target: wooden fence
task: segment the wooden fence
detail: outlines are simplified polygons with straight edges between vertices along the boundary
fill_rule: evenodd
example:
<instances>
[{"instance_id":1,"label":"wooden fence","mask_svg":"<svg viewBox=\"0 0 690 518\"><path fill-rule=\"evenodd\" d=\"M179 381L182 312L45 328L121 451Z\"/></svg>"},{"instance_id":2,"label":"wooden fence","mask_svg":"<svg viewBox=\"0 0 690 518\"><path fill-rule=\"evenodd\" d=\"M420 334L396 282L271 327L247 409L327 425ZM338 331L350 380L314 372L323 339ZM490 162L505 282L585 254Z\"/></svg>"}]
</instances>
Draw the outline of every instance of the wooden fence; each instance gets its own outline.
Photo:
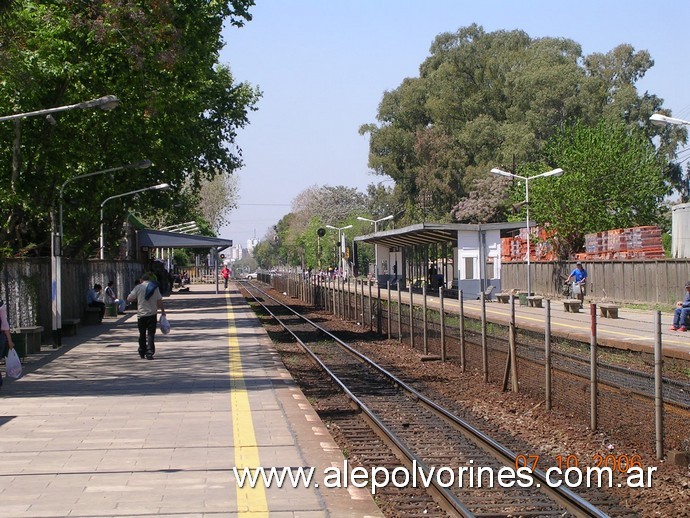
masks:
<instances>
[{"instance_id":1,"label":"wooden fence","mask_svg":"<svg viewBox=\"0 0 690 518\"><path fill-rule=\"evenodd\" d=\"M690 278L690 259L662 259L657 260L583 261L583 267L588 271L587 288L587 298L594 300L606 300L627 303L672 304L684 297L685 292L684 285ZM560 296L564 281L575 266L575 262L531 262L531 283L533 292L548 297ZM517 289L526 291L526 263L503 263L501 267L501 284L504 290Z\"/></svg>"}]
</instances>

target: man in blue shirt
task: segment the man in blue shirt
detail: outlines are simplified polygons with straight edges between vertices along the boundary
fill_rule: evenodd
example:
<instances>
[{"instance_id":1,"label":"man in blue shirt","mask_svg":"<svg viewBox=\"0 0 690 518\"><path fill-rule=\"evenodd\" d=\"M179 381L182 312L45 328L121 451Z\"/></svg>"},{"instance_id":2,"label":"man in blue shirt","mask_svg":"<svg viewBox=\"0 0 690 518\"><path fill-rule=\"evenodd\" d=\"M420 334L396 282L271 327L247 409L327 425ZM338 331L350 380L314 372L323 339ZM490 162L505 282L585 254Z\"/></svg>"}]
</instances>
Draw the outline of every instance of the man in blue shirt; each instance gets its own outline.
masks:
<instances>
[{"instance_id":1,"label":"man in blue shirt","mask_svg":"<svg viewBox=\"0 0 690 518\"><path fill-rule=\"evenodd\" d=\"M686 325L687 319L690 314L690 280L685 285L686 291L685 296L683 301L678 301L676 304L676 308L674 311L674 321L671 330L675 331L679 330L684 332L687 331Z\"/></svg>"},{"instance_id":2,"label":"man in blue shirt","mask_svg":"<svg viewBox=\"0 0 690 518\"><path fill-rule=\"evenodd\" d=\"M587 275L587 271L583 267L581 262L577 261L575 269L571 273L566 282L568 285L573 279L577 285L573 292L577 292L577 288L579 288L579 293L574 293L579 300L581 307L583 306L585 291L585 287Z\"/></svg>"}]
</instances>

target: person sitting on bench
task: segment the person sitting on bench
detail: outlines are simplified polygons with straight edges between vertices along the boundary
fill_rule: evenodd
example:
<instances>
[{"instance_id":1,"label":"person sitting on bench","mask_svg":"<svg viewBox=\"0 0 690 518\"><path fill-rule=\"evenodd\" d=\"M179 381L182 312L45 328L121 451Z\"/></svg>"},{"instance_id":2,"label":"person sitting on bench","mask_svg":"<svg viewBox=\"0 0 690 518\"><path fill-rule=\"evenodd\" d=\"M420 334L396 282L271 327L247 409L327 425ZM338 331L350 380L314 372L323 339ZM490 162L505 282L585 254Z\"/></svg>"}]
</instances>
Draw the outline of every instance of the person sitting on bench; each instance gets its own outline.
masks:
<instances>
[{"instance_id":1,"label":"person sitting on bench","mask_svg":"<svg viewBox=\"0 0 690 518\"><path fill-rule=\"evenodd\" d=\"M88 290L87 295L87 306L99 308L100 312L100 316L99 321L102 321L105 313L105 303L102 301L100 299L102 288L100 284L96 283L93 288Z\"/></svg>"},{"instance_id":2,"label":"person sitting on bench","mask_svg":"<svg viewBox=\"0 0 690 518\"><path fill-rule=\"evenodd\" d=\"M679 330L684 332L688 330L686 326L688 316L690 315L690 280L685 285L686 292L683 301L679 301L676 303L676 307L674 311L674 320L671 329L674 331Z\"/></svg>"}]
</instances>

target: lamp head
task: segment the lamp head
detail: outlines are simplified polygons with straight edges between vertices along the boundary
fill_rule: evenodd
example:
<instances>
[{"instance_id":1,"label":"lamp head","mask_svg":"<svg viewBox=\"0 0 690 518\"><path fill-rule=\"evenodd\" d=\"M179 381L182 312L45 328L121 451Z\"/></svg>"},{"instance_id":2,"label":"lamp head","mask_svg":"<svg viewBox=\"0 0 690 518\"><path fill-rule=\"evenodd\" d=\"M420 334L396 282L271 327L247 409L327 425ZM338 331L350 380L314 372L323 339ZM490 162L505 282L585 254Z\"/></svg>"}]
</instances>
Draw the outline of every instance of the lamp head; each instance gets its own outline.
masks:
<instances>
[{"instance_id":1,"label":"lamp head","mask_svg":"<svg viewBox=\"0 0 690 518\"><path fill-rule=\"evenodd\" d=\"M657 126L678 125L690 125L690 121L682 120L684 119L675 118L659 113L654 113L649 119L651 123Z\"/></svg>"},{"instance_id":2,"label":"lamp head","mask_svg":"<svg viewBox=\"0 0 690 518\"><path fill-rule=\"evenodd\" d=\"M148 159L145 159L138 162L130 164L125 167L128 169L144 169L148 168L152 166L152 162Z\"/></svg>"},{"instance_id":3,"label":"lamp head","mask_svg":"<svg viewBox=\"0 0 690 518\"><path fill-rule=\"evenodd\" d=\"M98 107L103 110L111 110L115 108L119 105L119 100L116 96L112 95L107 95L102 97L81 103L80 102L79 108L93 108Z\"/></svg>"},{"instance_id":4,"label":"lamp head","mask_svg":"<svg viewBox=\"0 0 690 518\"><path fill-rule=\"evenodd\" d=\"M498 176L511 177L515 177L517 176L512 173L510 173L502 170L498 168L492 168L490 172L495 175Z\"/></svg>"},{"instance_id":5,"label":"lamp head","mask_svg":"<svg viewBox=\"0 0 690 518\"><path fill-rule=\"evenodd\" d=\"M155 190L167 189L171 187L170 186L168 183L162 183L151 187L150 189Z\"/></svg>"},{"instance_id":6,"label":"lamp head","mask_svg":"<svg viewBox=\"0 0 690 518\"><path fill-rule=\"evenodd\" d=\"M362 217L358 216L357 219L361 221L373 222L373 221L367 218Z\"/></svg>"}]
</instances>

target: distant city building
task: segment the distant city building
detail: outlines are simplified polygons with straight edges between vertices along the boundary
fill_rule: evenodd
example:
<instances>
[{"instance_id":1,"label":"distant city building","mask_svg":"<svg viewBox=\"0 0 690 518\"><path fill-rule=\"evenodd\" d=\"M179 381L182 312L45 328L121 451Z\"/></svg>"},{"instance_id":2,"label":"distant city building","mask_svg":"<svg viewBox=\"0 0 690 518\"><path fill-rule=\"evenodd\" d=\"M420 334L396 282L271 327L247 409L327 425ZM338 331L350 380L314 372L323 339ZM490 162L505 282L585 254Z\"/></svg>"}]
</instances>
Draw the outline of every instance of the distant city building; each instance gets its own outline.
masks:
<instances>
[{"instance_id":1,"label":"distant city building","mask_svg":"<svg viewBox=\"0 0 690 518\"><path fill-rule=\"evenodd\" d=\"M259 241L259 240L254 237L255 238L248 239L246 248L249 255L253 255L253 251L256 246L258 245Z\"/></svg>"}]
</instances>

